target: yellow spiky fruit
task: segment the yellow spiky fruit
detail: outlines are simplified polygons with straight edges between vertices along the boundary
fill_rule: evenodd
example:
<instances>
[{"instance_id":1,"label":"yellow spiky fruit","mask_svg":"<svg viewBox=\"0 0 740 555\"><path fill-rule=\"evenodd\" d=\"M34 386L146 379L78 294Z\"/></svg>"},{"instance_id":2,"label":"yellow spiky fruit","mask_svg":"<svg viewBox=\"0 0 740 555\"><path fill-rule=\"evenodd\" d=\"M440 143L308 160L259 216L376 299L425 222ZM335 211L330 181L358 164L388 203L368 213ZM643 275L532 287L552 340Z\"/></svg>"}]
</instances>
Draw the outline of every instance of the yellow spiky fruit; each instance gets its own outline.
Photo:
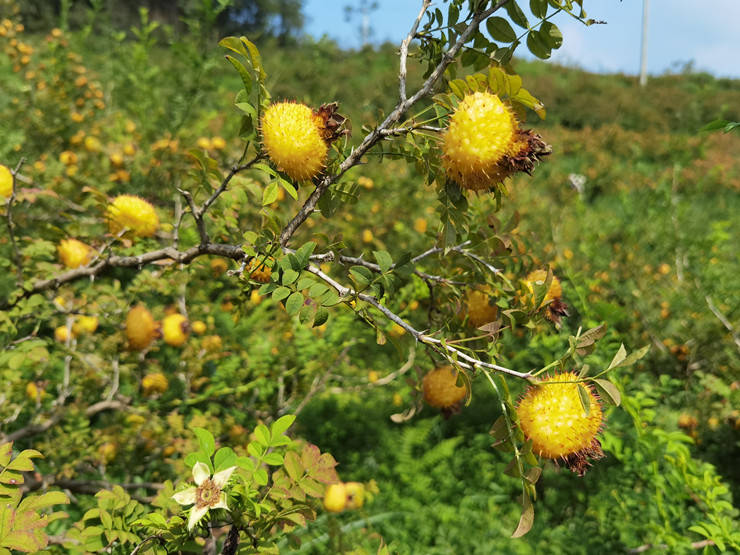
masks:
<instances>
[{"instance_id":1,"label":"yellow spiky fruit","mask_svg":"<svg viewBox=\"0 0 740 555\"><path fill-rule=\"evenodd\" d=\"M326 488L323 502L324 506L327 511L337 513L341 512L346 508L347 502L347 493L345 484L340 482L341 483L331 484Z\"/></svg>"},{"instance_id":2,"label":"yellow spiky fruit","mask_svg":"<svg viewBox=\"0 0 740 555\"><path fill-rule=\"evenodd\" d=\"M272 104L266 109L261 122L261 130L263 145L270 159L291 178L298 181L310 179L322 170L326 162L328 147L322 136L323 120L306 105L293 102L282 102Z\"/></svg>"},{"instance_id":3,"label":"yellow spiky fruit","mask_svg":"<svg viewBox=\"0 0 740 555\"><path fill-rule=\"evenodd\" d=\"M266 283L270 281L272 270L262 258L253 258L249 265L249 277L252 279L261 283Z\"/></svg>"},{"instance_id":4,"label":"yellow spiky fruit","mask_svg":"<svg viewBox=\"0 0 740 555\"><path fill-rule=\"evenodd\" d=\"M180 314L170 314L163 319L162 324L162 331L164 340L167 344L177 347L181 346L186 342L189 331L189 326L186 317Z\"/></svg>"},{"instance_id":5,"label":"yellow spiky fruit","mask_svg":"<svg viewBox=\"0 0 740 555\"><path fill-rule=\"evenodd\" d=\"M501 181L501 171L498 165L506 155L514 154L518 148L515 143L518 125L512 111L502 102L498 96L487 92L478 92L464 96L450 119L449 125L442 138L442 164L448 176L464 188L472 190L488 189Z\"/></svg>"},{"instance_id":6,"label":"yellow spiky fruit","mask_svg":"<svg viewBox=\"0 0 740 555\"><path fill-rule=\"evenodd\" d=\"M110 232L114 234L127 230L130 235L137 237L149 237L154 235L159 225L159 220L153 205L141 198L133 195L118 195L106 209L106 217Z\"/></svg>"},{"instance_id":7,"label":"yellow spiky fruit","mask_svg":"<svg viewBox=\"0 0 740 555\"><path fill-rule=\"evenodd\" d=\"M525 285L527 286L531 300L531 304L534 304L534 285L544 285L547 278L548 272L545 270L540 269L532 272L525 277ZM553 275L549 288L540 306L544 305L555 299L560 299L562 296L562 287L558 277Z\"/></svg>"},{"instance_id":8,"label":"yellow spiky fruit","mask_svg":"<svg viewBox=\"0 0 740 555\"><path fill-rule=\"evenodd\" d=\"M154 339L159 335L158 326L152 315L146 307L141 305L132 308L127 315L125 324L126 330L126 335L131 348L137 350L142 350L149 346Z\"/></svg>"},{"instance_id":9,"label":"yellow spiky fruit","mask_svg":"<svg viewBox=\"0 0 740 555\"><path fill-rule=\"evenodd\" d=\"M442 366L431 371L424 376L422 383L424 400L432 407L443 409L449 409L460 403L465 397L467 393L466 386L457 386L457 381L458 371L451 366Z\"/></svg>"},{"instance_id":10,"label":"yellow spiky fruit","mask_svg":"<svg viewBox=\"0 0 740 555\"><path fill-rule=\"evenodd\" d=\"M466 293L465 300L467 321L472 326L477 328L485 324L496 320L498 313L498 308L494 303L493 299L490 294L490 287L485 287L480 289L470 290Z\"/></svg>"},{"instance_id":11,"label":"yellow spiky fruit","mask_svg":"<svg viewBox=\"0 0 740 555\"><path fill-rule=\"evenodd\" d=\"M97 317L91 316L81 315L74 323L72 327L73 334L77 336L84 334L91 334L95 332L98 326L99 322Z\"/></svg>"},{"instance_id":12,"label":"yellow spiky fruit","mask_svg":"<svg viewBox=\"0 0 740 555\"><path fill-rule=\"evenodd\" d=\"M13 189L13 177L11 172L9 168L3 165L0 165L0 198L6 198L11 197Z\"/></svg>"},{"instance_id":13,"label":"yellow spiky fruit","mask_svg":"<svg viewBox=\"0 0 740 555\"><path fill-rule=\"evenodd\" d=\"M74 238L70 238L61 240L57 248L59 257L64 266L68 268L73 269L86 265L92 258L94 254L94 250L88 245Z\"/></svg>"},{"instance_id":14,"label":"yellow spiky fruit","mask_svg":"<svg viewBox=\"0 0 740 555\"><path fill-rule=\"evenodd\" d=\"M156 394L162 394L167 390L169 383L167 377L161 372L147 374L142 380L142 390L145 396L149 396Z\"/></svg>"},{"instance_id":15,"label":"yellow spiky fruit","mask_svg":"<svg viewBox=\"0 0 740 555\"><path fill-rule=\"evenodd\" d=\"M603 417L599 401L588 386L584 386L589 396L589 413L585 411L579 395L578 376L572 372L565 372L541 380L535 385L530 387L521 400L516 410L522 431L527 439L531 439L533 452L543 457L552 459L565 458L591 449L597 434L601 427Z\"/></svg>"}]
</instances>

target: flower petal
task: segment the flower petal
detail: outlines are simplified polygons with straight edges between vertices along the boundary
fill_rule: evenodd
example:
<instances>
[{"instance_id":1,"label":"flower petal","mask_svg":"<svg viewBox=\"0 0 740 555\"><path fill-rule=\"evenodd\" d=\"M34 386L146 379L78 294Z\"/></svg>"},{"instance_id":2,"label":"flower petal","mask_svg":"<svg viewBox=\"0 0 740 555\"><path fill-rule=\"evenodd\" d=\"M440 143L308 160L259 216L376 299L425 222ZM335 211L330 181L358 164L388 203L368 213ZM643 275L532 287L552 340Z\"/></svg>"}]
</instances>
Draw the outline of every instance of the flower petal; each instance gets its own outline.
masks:
<instances>
[{"instance_id":1,"label":"flower petal","mask_svg":"<svg viewBox=\"0 0 740 555\"><path fill-rule=\"evenodd\" d=\"M228 508L226 494L222 492L219 501L215 504L210 506L210 509L224 509L228 510Z\"/></svg>"},{"instance_id":2,"label":"flower petal","mask_svg":"<svg viewBox=\"0 0 740 555\"><path fill-rule=\"evenodd\" d=\"M192 530L199 521L208 511L209 507L205 506L201 507L193 506L190 512L188 523L188 530Z\"/></svg>"},{"instance_id":3,"label":"flower petal","mask_svg":"<svg viewBox=\"0 0 740 555\"><path fill-rule=\"evenodd\" d=\"M232 466L215 474L211 480L221 489L225 486L234 470L236 469L236 466Z\"/></svg>"},{"instance_id":4,"label":"flower petal","mask_svg":"<svg viewBox=\"0 0 740 555\"><path fill-rule=\"evenodd\" d=\"M192 472L195 483L199 486L207 479L210 477L210 471L207 465L201 462L197 462L194 466Z\"/></svg>"},{"instance_id":5,"label":"flower petal","mask_svg":"<svg viewBox=\"0 0 740 555\"><path fill-rule=\"evenodd\" d=\"M175 494L172 497L176 502L182 505L190 505L196 502L196 487L191 487Z\"/></svg>"}]
</instances>

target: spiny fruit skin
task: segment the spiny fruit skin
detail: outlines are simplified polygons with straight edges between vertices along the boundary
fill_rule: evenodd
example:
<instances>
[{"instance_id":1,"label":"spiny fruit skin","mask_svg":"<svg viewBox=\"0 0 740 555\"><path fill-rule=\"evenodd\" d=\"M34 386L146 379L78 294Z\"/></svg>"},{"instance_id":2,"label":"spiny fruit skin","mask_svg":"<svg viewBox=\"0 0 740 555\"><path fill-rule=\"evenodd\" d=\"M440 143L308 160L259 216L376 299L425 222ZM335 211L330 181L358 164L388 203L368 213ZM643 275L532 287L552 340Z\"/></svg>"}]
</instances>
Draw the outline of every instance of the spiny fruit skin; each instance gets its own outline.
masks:
<instances>
[{"instance_id":1,"label":"spiny fruit skin","mask_svg":"<svg viewBox=\"0 0 740 555\"><path fill-rule=\"evenodd\" d=\"M496 95L486 92L477 92L465 96L450 118L449 125L443 136L442 148L443 152L442 164L448 176L464 188L472 190L488 189L503 179L498 165L506 155L514 154L521 148L516 143L518 125L512 112Z\"/></svg>"},{"instance_id":2,"label":"spiny fruit skin","mask_svg":"<svg viewBox=\"0 0 740 555\"><path fill-rule=\"evenodd\" d=\"M470 325L477 328L485 324L496 320L498 313L498 307L494 304L490 292L490 288L486 287L481 289L467 291L465 299L467 320Z\"/></svg>"},{"instance_id":3,"label":"spiny fruit skin","mask_svg":"<svg viewBox=\"0 0 740 555\"><path fill-rule=\"evenodd\" d=\"M133 195L118 195L106 209L106 214L109 230L112 234L117 234L124 230L136 237L150 237L154 235L159 225L159 220L153 205L141 198Z\"/></svg>"},{"instance_id":4,"label":"spiny fruit skin","mask_svg":"<svg viewBox=\"0 0 740 555\"><path fill-rule=\"evenodd\" d=\"M422 382L424 399L432 407L443 409L449 409L461 402L465 397L467 393L466 387L457 385L457 371L451 366L442 366L427 373L424 377Z\"/></svg>"},{"instance_id":5,"label":"spiny fruit skin","mask_svg":"<svg viewBox=\"0 0 740 555\"><path fill-rule=\"evenodd\" d=\"M9 168L3 165L0 165L0 198L6 198L11 197L13 189L13 177L11 172Z\"/></svg>"},{"instance_id":6,"label":"spiny fruit skin","mask_svg":"<svg viewBox=\"0 0 740 555\"><path fill-rule=\"evenodd\" d=\"M58 254L62 263L68 268L73 269L86 265L92 258L94 254L94 250L86 244L76 239L71 238L61 240L57 248Z\"/></svg>"},{"instance_id":7,"label":"spiny fruit skin","mask_svg":"<svg viewBox=\"0 0 740 555\"><path fill-rule=\"evenodd\" d=\"M552 459L563 458L591 449L602 422L602 413L598 398L593 393L589 387L585 386L590 398L590 409L587 415L580 400L578 389L578 376L572 372L566 372L540 380L538 384L530 387L521 400L516 410L522 431L527 438L533 441L533 452L543 457Z\"/></svg>"},{"instance_id":8,"label":"spiny fruit skin","mask_svg":"<svg viewBox=\"0 0 740 555\"><path fill-rule=\"evenodd\" d=\"M249 277L252 279L261 283L269 283L272 271L270 267L264 262L262 258L253 258L249 265Z\"/></svg>"},{"instance_id":9,"label":"spiny fruit skin","mask_svg":"<svg viewBox=\"0 0 740 555\"><path fill-rule=\"evenodd\" d=\"M137 350L142 350L149 346L154 339L159 335L158 326L152 315L146 307L141 305L132 308L127 315L125 324L128 341L131 348Z\"/></svg>"},{"instance_id":10,"label":"spiny fruit skin","mask_svg":"<svg viewBox=\"0 0 740 555\"><path fill-rule=\"evenodd\" d=\"M338 513L343 511L347 504L347 493L345 484L340 482L341 483L331 484L326 488L323 503L326 510L330 512Z\"/></svg>"},{"instance_id":11,"label":"spiny fruit skin","mask_svg":"<svg viewBox=\"0 0 740 555\"><path fill-rule=\"evenodd\" d=\"M324 121L306 105L293 102L281 102L270 105L262 116L261 131L264 148L272 161L291 178L298 181L310 179L316 175L323 169L327 157L328 147L322 136Z\"/></svg>"},{"instance_id":12,"label":"spiny fruit skin","mask_svg":"<svg viewBox=\"0 0 740 555\"><path fill-rule=\"evenodd\" d=\"M147 374L142 380L142 388L144 395L148 396L159 393L159 394L163 393L167 390L169 383L167 377L161 372Z\"/></svg>"},{"instance_id":13,"label":"spiny fruit skin","mask_svg":"<svg viewBox=\"0 0 740 555\"><path fill-rule=\"evenodd\" d=\"M168 344L177 347L182 346L187 340L189 329L188 323L186 317L180 314L170 314L163 319L162 324L162 330L164 341Z\"/></svg>"}]
</instances>

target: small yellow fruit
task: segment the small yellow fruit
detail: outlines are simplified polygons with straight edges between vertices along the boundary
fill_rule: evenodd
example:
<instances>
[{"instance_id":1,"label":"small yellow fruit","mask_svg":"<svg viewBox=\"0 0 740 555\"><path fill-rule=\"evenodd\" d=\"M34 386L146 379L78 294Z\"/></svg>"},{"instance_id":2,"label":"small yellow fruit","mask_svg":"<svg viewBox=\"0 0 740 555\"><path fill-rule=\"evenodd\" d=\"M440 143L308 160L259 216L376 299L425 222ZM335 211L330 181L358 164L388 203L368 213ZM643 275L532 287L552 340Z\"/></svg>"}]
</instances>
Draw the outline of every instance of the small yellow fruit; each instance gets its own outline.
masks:
<instances>
[{"instance_id":1,"label":"small yellow fruit","mask_svg":"<svg viewBox=\"0 0 740 555\"><path fill-rule=\"evenodd\" d=\"M88 245L76 239L71 238L61 240L57 248L58 254L63 265L68 268L73 269L86 265L92 258L94 254L94 250Z\"/></svg>"},{"instance_id":2,"label":"small yellow fruit","mask_svg":"<svg viewBox=\"0 0 740 555\"><path fill-rule=\"evenodd\" d=\"M217 258L212 260L210 264L214 277L218 277L224 273L228 270L228 264L223 258Z\"/></svg>"},{"instance_id":3,"label":"small yellow fruit","mask_svg":"<svg viewBox=\"0 0 740 555\"><path fill-rule=\"evenodd\" d=\"M206 331L207 327L205 323L202 321L199 320L192 322L191 327L192 331L198 335L202 335Z\"/></svg>"},{"instance_id":4,"label":"small yellow fruit","mask_svg":"<svg viewBox=\"0 0 740 555\"><path fill-rule=\"evenodd\" d=\"M189 329L188 323L186 317L180 314L172 314L165 317L162 322L162 329L164 341L168 344L177 347L182 346L187 340Z\"/></svg>"},{"instance_id":5,"label":"small yellow fruit","mask_svg":"<svg viewBox=\"0 0 740 555\"><path fill-rule=\"evenodd\" d=\"M490 294L490 287L486 286L478 290L469 290L466 294L465 300L467 320L470 325L477 328L485 324L496 320L498 313L498 307L493 303L493 299Z\"/></svg>"},{"instance_id":6,"label":"small yellow fruit","mask_svg":"<svg viewBox=\"0 0 740 555\"><path fill-rule=\"evenodd\" d=\"M269 105L262 118L261 131L264 148L272 161L291 178L298 181L310 179L319 173L325 165L328 148L321 132L324 126L322 119L306 105L292 102L282 102Z\"/></svg>"},{"instance_id":7,"label":"small yellow fruit","mask_svg":"<svg viewBox=\"0 0 740 555\"><path fill-rule=\"evenodd\" d=\"M148 201L133 195L118 195L107 208L106 215L110 232L115 235L127 229L134 237L149 237L154 235L159 225L159 220L154 208Z\"/></svg>"},{"instance_id":8,"label":"small yellow fruit","mask_svg":"<svg viewBox=\"0 0 740 555\"><path fill-rule=\"evenodd\" d=\"M60 326L55 329L54 334L55 340L61 343L66 343L70 337L70 332L66 326ZM74 337L73 333L71 337Z\"/></svg>"},{"instance_id":9,"label":"small yellow fruit","mask_svg":"<svg viewBox=\"0 0 740 555\"><path fill-rule=\"evenodd\" d=\"M368 380L370 383L374 383L378 381L380 377L379 372L375 371L376 370L372 370L368 372Z\"/></svg>"},{"instance_id":10,"label":"small yellow fruit","mask_svg":"<svg viewBox=\"0 0 740 555\"><path fill-rule=\"evenodd\" d=\"M511 111L496 95L485 92L477 92L464 97L450 118L449 125L442 138L443 157L442 162L448 176L464 188L475 190L486 189L491 187L501 180L498 165L505 155L512 153L514 147L517 123Z\"/></svg>"},{"instance_id":11,"label":"small yellow fruit","mask_svg":"<svg viewBox=\"0 0 740 555\"><path fill-rule=\"evenodd\" d=\"M112 165L119 167L123 165L124 161L123 155L119 152L114 152L109 155L109 159Z\"/></svg>"},{"instance_id":12,"label":"small yellow fruit","mask_svg":"<svg viewBox=\"0 0 740 555\"><path fill-rule=\"evenodd\" d=\"M201 137L197 139L196 144L199 148L206 150L211 150L212 146L211 140L205 137Z\"/></svg>"},{"instance_id":13,"label":"small yellow fruit","mask_svg":"<svg viewBox=\"0 0 740 555\"><path fill-rule=\"evenodd\" d=\"M330 484L326 489L323 502L325 509L330 512L338 513L343 511L347 504L347 493L345 484L341 483L334 484Z\"/></svg>"},{"instance_id":14,"label":"small yellow fruit","mask_svg":"<svg viewBox=\"0 0 740 555\"><path fill-rule=\"evenodd\" d=\"M462 401L465 397L467 393L467 387L457 385L457 379L458 371L451 366L442 366L427 373L424 377L422 382L424 399L430 406L443 409L448 409L453 407Z\"/></svg>"},{"instance_id":15,"label":"small yellow fruit","mask_svg":"<svg viewBox=\"0 0 740 555\"><path fill-rule=\"evenodd\" d=\"M75 321L72 327L72 331L75 336L85 334L91 334L95 332L98 326L98 318L94 316L90 316L82 315Z\"/></svg>"},{"instance_id":16,"label":"small yellow fruit","mask_svg":"<svg viewBox=\"0 0 740 555\"><path fill-rule=\"evenodd\" d=\"M108 463L115 459L117 452L117 448L115 444L111 442L106 442L99 446L97 453L102 462Z\"/></svg>"},{"instance_id":17,"label":"small yellow fruit","mask_svg":"<svg viewBox=\"0 0 740 555\"><path fill-rule=\"evenodd\" d=\"M414 230L419 233L425 233L427 230L427 220L423 218L417 218L414 222Z\"/></svg>"},{"instance_id":18,"label":"small yellow fruit","mask_svg":"<svg viewBox=\"0 0 740 555\"><path fill-rule=\"evenodd\" d=\"M63 165L70 166L76 164L78 159L77 155L71 151L63 151L60 155L59 159Z\"/></svg>"},{"instance_id":19,"label":"small yellow fruit","mask_svg":"<svg viewBox=\"0 0 740 555\"><path fill-rule=\"evenodd\" d=\"M203 349L209 352L214 352L220 350L222 347L222 340L220 336L216 335L211 335L203 338L202 345Z\"/></svg>"},{"instance_id":20,"label":"small yellow fruit","mask_svg":"<svg viewBox=\"0 0 740 555\"><path fill-rule=\"evenodd\" d=\"M137 350L142 350L149 346L152 341L159 335L157 324L148 309L142 305L138 305L130 310L126 318L126 335L131 348Z\"/></svg>"},{"instance_id":21,"label":"small yellow fruit","mask_svg":"<svg viewBox=\"0 0 740 555\"><path fill-rule=\"evenodd\" d=\"M546 281L548 272L545 270L535 270L525 277L525 284L529 291L530 295L530 304L534 304L534 284L543 285ZM562 297L562 287L558 278L554 274L548 290L540 306L541 307L553 300L558 299Z\"/></svg>"},{"instance_id":22,"label":"small yellow fruit","mask_svg":"<svg viewBox=\"0 0 740 555\"><path fill-rule=\"evenodd\" d=\"M364 484L357 482L345 482L346 504L346 509L355 509L360 508L364 505L365 489Z\"/></svg>"},{"instance_id":23,"label":"small yellow fruit","mask_svg":"<svg viewBox=\"0 0 740 555\"><path fill-rule=\"evenodd\" d=\"M270 281L272 269L263 261L263 258L253 258L250 263L248 269L250 278L261 283L266 283Z\"/></svg>"},{"instance_id":24,"label":"small yellow fruit","mask_svg":"<svg viewBox=\"0 0 740 555\"><path fill-rule=\"evenodd\" d=\"M0 197L7 198L11 196L13 191L13 176L9 168L3 165L0 165Z\"/></svg>"},{"instance_id":25,"label":"small yellow fruit","mask_svg":"<svg viewBox=\"0 0 740 555\"><path fill-rule=\"evenodd\" d=\"M219 150L223 150L226 146L226 142L222 137L218 136L211 138L211 145L213 149Z\"/></svg>"},{"instance_id":26,"label":"small yellow fruit","mask_svg":"<svg viewBox=\"0 0 740 555\"><path fill-rule=\"evenodd\" d=\"M589 396L590 404L588 415L584 409L579 394L578 376L571 371L539 380L539 384L529 387L516 410L522 431L527 439L531 439L533 452L543 457L552 459L563 458L591 448L602 423L602 413L599 401L589 387L585 386Z\"/></svg>"},{"instance_id":27,"label":"small yellow fruit","mask_svg":"<svg viewBox=\"0 0 740 555\"><path fill-rule=\"evenodd\" d=\"M45 392L43 388L39 388L36 383L31 381L27 383L26 390L26 395L31 401L36 402L40 401L45 395Z\"/></svg>"},{"instance_id":28,"label":"small yellow fruit","mask_svg":"<svg viewBox=\"0 0 740 555\"><path fill-rule=\"evenodd\" d=\"M373 232L369 229L364 229L362 233L362 241L365 243L371 243L374 239Z\"/></svg>"},{"instance_id":29,"label":"small yellow fruit","mask_svg":"<svg viewBox=\"0 0 740 555\"><path fill-rule=\"evenodd\" d=\"M147 374L142 380L142 390L145 396L149 396L156 394L162 394L167 390L169 383L167 377L161 372Z\"/></svg>"},{"instance_id":30,"label":"small yellow fruit","mask_svg":"<svg viewBox=\"0 0 740 555\"><path fill-rule=\"evenodd\" d=\"M398 393L394 393L392 400L394 406L400 406L403 404L403 400L402 396Z\"/></svg>"},{"instance_id":31,"label":"small yellow fruit","mask_svg":"<svg viewBox=\"0 0 740 555\"><path fill-rule=\"evenodd\" d=\"M85 149L89 152L95 153L100 151L102 146L99 139L95 137L89 136L84 139L84 145Z\"/></svg>"}]
</instances>

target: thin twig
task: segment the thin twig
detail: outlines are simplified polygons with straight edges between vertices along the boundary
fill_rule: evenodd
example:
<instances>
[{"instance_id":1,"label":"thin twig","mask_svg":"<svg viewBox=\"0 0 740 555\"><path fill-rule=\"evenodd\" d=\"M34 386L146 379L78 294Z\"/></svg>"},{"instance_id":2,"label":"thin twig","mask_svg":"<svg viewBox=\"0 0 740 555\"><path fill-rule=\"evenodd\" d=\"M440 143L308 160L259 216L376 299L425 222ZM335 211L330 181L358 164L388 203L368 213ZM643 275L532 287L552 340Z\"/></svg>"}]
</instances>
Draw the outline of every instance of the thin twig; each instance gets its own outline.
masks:
<instances>
[{"instance_id":1,"label":"thin twig","mask_svg":"<svg viewBox=\"0 0 740 555\"><path fill-rule=\"evenodd\" d=\"M740 337L731 323L726 317L714 304L710 296L705 296L705 300L709 308L712 312L728 331L730 332L737 347L740 349Z\"/></svg>"},{"instance_id":2,"label":"thin twig","mask_svg":"<svg viewBox=\"0 0 740 555\"><path fill-rule=\"evenodd\" d=\"M309 265L306 269L324 281L337 291L340 297L347 298L357 298L368 303L384 314L386 318L399 325L410 334L419 342L428 346L455 364L465 368L486 368L504 373L520 378L526 379L532 376L530 372L523 373L498 365L482 361L475 357L469 355L439 339L433 337L417 330L404 320L379 302L376 297L355 291L342 285L313 265Z\"/></svg>"},{"instance_id":3,"label":"thin twig","mask_svg":"<svg viewBox=\"0 0 740 555\"><path fill-rule=\"evenodd\" d=\"M422 7L407 36L401 43L400 52L399 85L399 93L400 101L403 102L407 99L406 90L407 66L408 50L411 42L416 34L419 25L425 13L431 5L431 0L424 0Z\"/></svg>"}]
</instances>

